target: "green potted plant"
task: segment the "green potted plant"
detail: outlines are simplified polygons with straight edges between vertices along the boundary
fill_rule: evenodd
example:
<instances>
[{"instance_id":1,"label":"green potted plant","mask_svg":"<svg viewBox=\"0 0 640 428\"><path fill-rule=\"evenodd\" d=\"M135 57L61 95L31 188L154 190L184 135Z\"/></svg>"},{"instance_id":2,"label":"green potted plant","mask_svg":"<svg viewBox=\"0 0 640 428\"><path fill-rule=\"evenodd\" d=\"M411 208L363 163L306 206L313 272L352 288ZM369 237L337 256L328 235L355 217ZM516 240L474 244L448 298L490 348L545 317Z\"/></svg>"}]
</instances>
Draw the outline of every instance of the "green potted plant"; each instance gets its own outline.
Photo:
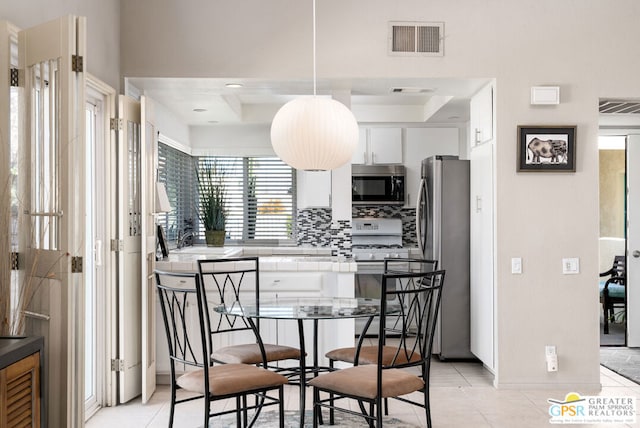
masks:
<instances>
[{"instance_id":1,"label":"green potted plant","mask_svg":"<svg viewBox=\"0 0 640 428\"><path fill-rule=\"evenodd\" d=\"M205 238L207 246L223 246L225 238L226 214L225 202L226 196L226 190L224 185L223 176L219 171L216 163L208 163L197 168L198 187L200 202L199 217L205 229Z\"/></svg>"}]
</instances>

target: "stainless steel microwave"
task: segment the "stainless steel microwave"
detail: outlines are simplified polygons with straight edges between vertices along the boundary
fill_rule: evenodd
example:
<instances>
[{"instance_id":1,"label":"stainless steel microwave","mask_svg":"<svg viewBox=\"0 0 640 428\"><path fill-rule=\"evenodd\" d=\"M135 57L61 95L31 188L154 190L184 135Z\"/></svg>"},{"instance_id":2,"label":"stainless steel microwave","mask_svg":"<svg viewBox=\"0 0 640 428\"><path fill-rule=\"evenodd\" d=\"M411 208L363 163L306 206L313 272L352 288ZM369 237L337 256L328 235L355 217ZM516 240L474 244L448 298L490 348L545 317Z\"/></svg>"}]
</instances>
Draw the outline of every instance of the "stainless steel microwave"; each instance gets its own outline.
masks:
<instances>
[{"instance_id":1,"label":"stainless steel microwave","mask_svg":"<svg viewBox=\"0 0 640 428\"><path fill-rule=\"evenodd\" d=\"M352 204L357 205L403 205L405 201L405 167L402 165L352 165Z\"/></svg>"}]
</instances>

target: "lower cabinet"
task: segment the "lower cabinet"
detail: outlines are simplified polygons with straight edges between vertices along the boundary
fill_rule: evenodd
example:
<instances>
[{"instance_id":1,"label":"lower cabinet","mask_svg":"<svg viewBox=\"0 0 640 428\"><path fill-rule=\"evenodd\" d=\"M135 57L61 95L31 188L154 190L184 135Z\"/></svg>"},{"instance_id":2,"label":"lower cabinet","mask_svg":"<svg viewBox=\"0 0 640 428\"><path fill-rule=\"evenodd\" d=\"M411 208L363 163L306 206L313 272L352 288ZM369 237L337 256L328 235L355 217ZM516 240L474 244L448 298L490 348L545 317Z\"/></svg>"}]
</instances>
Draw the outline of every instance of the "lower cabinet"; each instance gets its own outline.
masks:
<instances>
[{"instance_id":1,"label":"lower cabinet","mask_svg":"<svg viewBox=\"0 0 640 428\"><path fill-rule=\"evenodd\" d=\"M18 349L9 356L2 355L4 363L0 367L0 428L11 427L41 427L41 420L40 361L40 351L25 355L20 355L22 350ZM16 360L12 362L8 359Z\"/></svg>"}]
</instances>

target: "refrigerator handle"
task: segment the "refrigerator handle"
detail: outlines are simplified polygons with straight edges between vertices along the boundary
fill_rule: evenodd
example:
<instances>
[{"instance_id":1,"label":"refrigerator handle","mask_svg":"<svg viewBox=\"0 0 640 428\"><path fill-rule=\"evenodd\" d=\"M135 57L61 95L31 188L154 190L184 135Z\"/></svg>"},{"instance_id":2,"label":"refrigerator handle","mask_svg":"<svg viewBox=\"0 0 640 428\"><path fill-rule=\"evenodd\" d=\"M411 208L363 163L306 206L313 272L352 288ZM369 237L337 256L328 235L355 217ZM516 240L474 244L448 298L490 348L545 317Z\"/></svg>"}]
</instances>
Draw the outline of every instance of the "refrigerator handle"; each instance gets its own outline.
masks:
<instances>
[{"instance_id":1,"label":"refrigerator handle","mask_svg":"<svg viewBox=\"0 0 640 428\"><path fill-rule=\"evenodd\" d=\"M418 190L418 193L416 205L416 232L419 250L420 250L420 257L423 257L424 255L425 246L423 241L421 221L422 211L424 210L423 203L423 196L426 189L425 186L426 186L425 179L421 178Z\"/></svg>"}]
</instances>

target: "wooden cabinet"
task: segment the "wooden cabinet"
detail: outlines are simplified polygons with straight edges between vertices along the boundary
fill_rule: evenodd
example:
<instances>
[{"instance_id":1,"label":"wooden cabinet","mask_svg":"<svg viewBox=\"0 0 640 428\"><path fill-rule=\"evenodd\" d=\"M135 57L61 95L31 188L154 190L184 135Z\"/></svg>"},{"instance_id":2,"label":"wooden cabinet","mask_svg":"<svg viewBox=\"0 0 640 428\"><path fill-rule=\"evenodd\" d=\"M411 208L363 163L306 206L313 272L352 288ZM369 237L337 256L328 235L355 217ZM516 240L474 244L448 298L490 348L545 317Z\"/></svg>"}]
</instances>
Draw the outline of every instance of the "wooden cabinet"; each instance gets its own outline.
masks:
<instances>
[{"instance_id":1,"label":"wooden cabinet","mask_svg":"<svg viewBox=\"0 0 640 428\"><path fill-rule=\"evenodd\" d=\"M471 143L471 147L489 141L493 139L493 84L488 84L475 94L470 101L470 121Z\"/></svg>"},{"instance_id":2,"label":"wooden cabinet","mask_svg":"<svg viewBox=\"0 0 640 428\"><path fill-rule=\"evenodd\" d=\"M402 128L361 128L359 142L352 158L352 164L401 164L403 160L402 155Z\"/></svg>"},{"instance_id":3,"label":"wooden cabinet","mask_svg":"<svg viewBox=\"0 0 640 428\"><path fill-rule=\"evenodd\" d=\"M40 427L43 414L42 407L40 383L41 354L43 347L43 339L40 337L26 338L0 338L0 428L21 426Z\"/></svg>"}]
</instances>

